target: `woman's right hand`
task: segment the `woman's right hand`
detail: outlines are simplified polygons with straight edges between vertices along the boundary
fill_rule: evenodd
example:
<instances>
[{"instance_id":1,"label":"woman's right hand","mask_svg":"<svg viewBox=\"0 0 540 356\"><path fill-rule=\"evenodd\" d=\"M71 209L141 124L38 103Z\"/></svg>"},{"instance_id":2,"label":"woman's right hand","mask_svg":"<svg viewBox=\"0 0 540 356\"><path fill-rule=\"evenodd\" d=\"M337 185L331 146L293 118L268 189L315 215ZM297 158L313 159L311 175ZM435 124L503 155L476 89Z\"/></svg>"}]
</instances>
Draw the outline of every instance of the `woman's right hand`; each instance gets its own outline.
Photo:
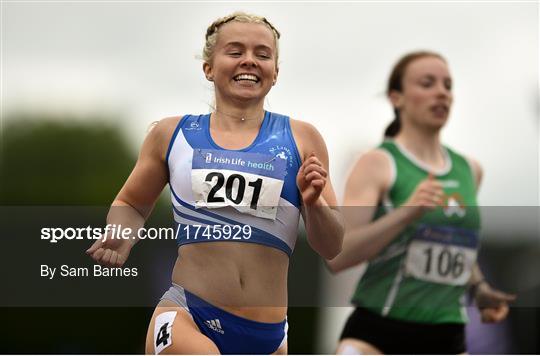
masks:
<instances>
[{"instance_id":1,"label":"woman's right hand","mask_svg":"<svg viewBox=\"0 0 540 356\"><path fill-rule=\"evenodd\" d=\"M412 218L416 219L421 217L425 213L443 205L444 193L443 188L441 183L435 179L433 174L429 173L427 178L418 184L414 192L403 206L406 207Z\"/></svg>"},{"instance_id":2,"label":"woman's right hand","mask_svg":"<svg viewBox=\"0 0 540 356\"><path fill-rule=\"evenodd\" d=\"M122 267L126 261L134 244L133 239L109 238L108 235L103 235L100 239L94 242L94 244L85 252L97 263L106 267Z\"/></svg>"},{"instance_id":3,"label":"woman's right hand","mask_svg":"<svg viewBox=\"0 0 540 356\"><path fill-rule=\"evenodd\" d=\"M177 117L171 117L160 121L151 130L145 139L136 165L113 202L107 218L107 222L114 222L118 228L129 226L132 232L142 228L146 219L150 214L159 195L168 181L168 170L165 158L171 137L181 118ZM132 235L130 239L112 238L110 234L105 234L85 252L96 262L107 267L121 267L126 261L133 246L137 241Z\"/></svg>"}]
</instances>

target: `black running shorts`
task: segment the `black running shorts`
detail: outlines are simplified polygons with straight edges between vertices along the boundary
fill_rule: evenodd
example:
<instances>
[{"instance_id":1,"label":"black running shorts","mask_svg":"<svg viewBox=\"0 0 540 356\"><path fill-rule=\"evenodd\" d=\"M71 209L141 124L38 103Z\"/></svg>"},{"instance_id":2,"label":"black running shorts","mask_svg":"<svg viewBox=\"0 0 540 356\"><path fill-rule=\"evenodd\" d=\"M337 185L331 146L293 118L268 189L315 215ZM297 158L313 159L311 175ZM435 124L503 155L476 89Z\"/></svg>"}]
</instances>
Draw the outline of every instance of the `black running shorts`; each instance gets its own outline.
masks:
<instances>
[{"instance_id":1,"label":"black running shorts","mask_svg":"<svg viewBox=\"0 0 540 356\"><path fill-rule=\"evenodd\" d=\"M456 323L436 324L429 324L397 320L383 317L364 308L357 307L349 317L342 333L340 339L351 338L360 340L371 344L385 354L461 354L466 352L465 339L465 325Z\"/></svg>"}]
</instances>

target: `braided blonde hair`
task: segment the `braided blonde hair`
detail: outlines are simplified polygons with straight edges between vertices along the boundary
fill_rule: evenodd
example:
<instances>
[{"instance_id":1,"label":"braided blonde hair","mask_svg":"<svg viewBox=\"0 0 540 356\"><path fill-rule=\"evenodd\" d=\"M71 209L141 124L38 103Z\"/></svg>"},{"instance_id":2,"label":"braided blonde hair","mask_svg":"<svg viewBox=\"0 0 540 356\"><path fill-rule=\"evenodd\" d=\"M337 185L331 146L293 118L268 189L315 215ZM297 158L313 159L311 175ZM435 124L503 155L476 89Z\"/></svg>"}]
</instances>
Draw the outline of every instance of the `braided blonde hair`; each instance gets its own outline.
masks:
<instances>
[{"instance_id":1,"label":"braided blonde hair","mask_svg":"<svg viewBox=\"0 0 540 356\"><path fill-rule=\"evenodd\" d=\"M232 22L262 24L271 30L274 38L276 50L276 66L277 66L279 54L279 42L280 34L278 30L264 17L259 16L242 12L235 12L227 16L218 19L211 24L207 29L205 37L205 45L203 49L202 58L205 62L210 62L215 46L216 45L220 27L227 23Z\"/></svg>"}]
</instances>

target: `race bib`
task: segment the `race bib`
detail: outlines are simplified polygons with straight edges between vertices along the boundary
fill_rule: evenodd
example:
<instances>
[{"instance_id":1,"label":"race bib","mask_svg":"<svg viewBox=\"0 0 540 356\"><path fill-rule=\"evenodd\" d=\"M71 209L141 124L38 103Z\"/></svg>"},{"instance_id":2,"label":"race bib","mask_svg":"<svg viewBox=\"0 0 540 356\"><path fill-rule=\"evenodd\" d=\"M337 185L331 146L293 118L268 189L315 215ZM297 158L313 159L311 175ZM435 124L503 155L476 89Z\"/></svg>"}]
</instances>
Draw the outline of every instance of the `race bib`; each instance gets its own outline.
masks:
<instances>
[{"instance_id":1,"label":"race bib","mask_svg":"<svg viewBox=\"0 0 540 356\"><path fill-rule=\"evenodd\" d=\"M243 213L274 220L275 219L286 172L286 160L270 155L254 153L205 149L194 150L192 165L192 189L196 207L215 208L230 206Z\"/></svg>"},{"instance_id":2,"label":"race bib","mask_svg":"<svg viewBox=\"0 0 540 356\"><path fill-rule=\"evenodd\" d=\"M176 311L171 311L169 312L165 312L158 315L155 320L154 331L154 341L155 355L159 354L166 348L173 344L172 327L174 323L177 313Z\"/></svg>"},{"instance_id":3,"label":"race bib","mask_svg":"<svg viewBox=\"0 0 540 356\"><path fill-rule=\"evenodd\" d=\"M476 261L478 242L478 236L477 232L471 230L449 227L438 227L425 225L421 225L417 230L408 248L405 264L405 270L407 275L425 281L450 285L464 285L469 281L472 269Z\"/></svg>"}]
</instances>

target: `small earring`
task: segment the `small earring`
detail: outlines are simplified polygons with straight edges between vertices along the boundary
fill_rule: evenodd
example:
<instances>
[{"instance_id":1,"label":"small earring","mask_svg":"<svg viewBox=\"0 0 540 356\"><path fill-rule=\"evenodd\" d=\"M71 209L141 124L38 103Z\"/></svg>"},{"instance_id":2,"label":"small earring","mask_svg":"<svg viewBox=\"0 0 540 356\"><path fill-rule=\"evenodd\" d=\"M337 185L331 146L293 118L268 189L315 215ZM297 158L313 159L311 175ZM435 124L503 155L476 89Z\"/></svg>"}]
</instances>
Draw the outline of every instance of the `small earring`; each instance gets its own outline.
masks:
<instances>
[{"instance_id":1,"label":"small earring","mask_svg":"<svg viewBox=\"0 0 540 356\"><path fill-rule=\"evenodd\" d=\"M213 82L213 77L209 76L207 78L208 81Z\"/></svg>"}]
</instances>

